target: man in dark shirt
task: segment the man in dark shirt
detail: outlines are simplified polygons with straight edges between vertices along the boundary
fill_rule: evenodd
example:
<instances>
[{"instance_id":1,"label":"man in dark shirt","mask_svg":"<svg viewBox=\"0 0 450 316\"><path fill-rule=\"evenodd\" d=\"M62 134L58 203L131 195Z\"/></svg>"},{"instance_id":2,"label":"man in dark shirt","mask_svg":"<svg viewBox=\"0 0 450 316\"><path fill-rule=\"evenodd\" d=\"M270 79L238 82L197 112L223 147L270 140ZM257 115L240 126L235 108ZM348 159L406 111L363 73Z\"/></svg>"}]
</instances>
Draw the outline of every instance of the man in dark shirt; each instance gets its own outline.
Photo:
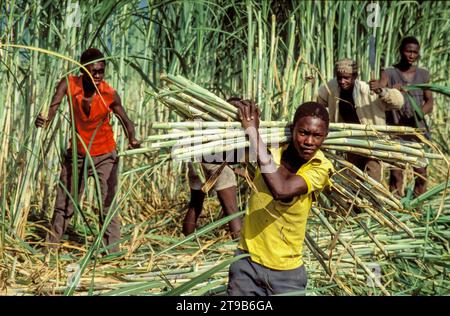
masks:
<instances>
[{"instance_id":1,"label":"man in dark shirt","mask_svg":"<svg viewBox=\"0 0 450 316\"><path fill-rule=\"evenodd\" d=\"M339 111L340 114L343 121L347 123L351 123L360 124L359 118L358 117L356 111L354 100L352 94L353 90L341 90L340 92ZM338 75L338 83L340 79Z\"/></svg>"},{"instance_id":2,"label":"man in dark shirt","mask_svg":"<svg viewBox=\"0 0 450 316\"><path fill-rule=\"evenodd\" d=\"M433 102L431 91L426 89L424 90L419 89L406 92L401 87L410 84L420 84L429 82L429 73L426 69L417 67L415 63L419 57L420 46L418 41L415 37L409 36L403 39L399 48L400 54L400 61L392 67L386 68L381 74L381 78L380 82L382 86L397 89L406 95L407 93L410 98L405 98L405 104L401 109L387 112L387 124L392 125L418 127L425 128L425 122L416 111L410 101L413 100L423 113L425 115L432 112ZM391 169L390 188L392 192L396 192L399 196L404 196L403 169ZM414 195L417 196L426 192L427 174L426 168L414 168L415 176ZM416 136L406 136L402 139L417 141Z\"/></svg>"}]
</instances>

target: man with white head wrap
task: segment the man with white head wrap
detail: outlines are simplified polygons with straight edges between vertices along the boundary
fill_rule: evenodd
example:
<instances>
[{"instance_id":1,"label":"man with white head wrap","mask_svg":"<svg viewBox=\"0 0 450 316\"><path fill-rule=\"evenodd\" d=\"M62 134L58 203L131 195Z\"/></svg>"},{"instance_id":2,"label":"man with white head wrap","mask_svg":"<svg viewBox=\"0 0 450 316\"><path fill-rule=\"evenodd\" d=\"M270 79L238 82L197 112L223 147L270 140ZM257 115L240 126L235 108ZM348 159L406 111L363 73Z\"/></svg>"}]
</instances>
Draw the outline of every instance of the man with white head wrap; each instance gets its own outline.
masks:
<instances>
[{"instance_id":1,"label":"man with white head wrap","mask_svg":"<svg viewBox=\"0 0 450 316\"><path fill-rule=\"evenodd\" d=\"M398 90L385 88L381 88L380 83L376 80L371 80L369 84L358 79L358 66L356 61L346 58L339 61L335 64L335 78L320 86L317 98L317 102L327 107L330 115L330 122L352 123L370 125L386 125L386 111L394 109L399 109L403 106L404 102L403 96ZM379 161L350 153L347 156L347 160L359 168L366 171L372 178L380 182L382 178L381 166Z\"/></svg>"}]
</instances>

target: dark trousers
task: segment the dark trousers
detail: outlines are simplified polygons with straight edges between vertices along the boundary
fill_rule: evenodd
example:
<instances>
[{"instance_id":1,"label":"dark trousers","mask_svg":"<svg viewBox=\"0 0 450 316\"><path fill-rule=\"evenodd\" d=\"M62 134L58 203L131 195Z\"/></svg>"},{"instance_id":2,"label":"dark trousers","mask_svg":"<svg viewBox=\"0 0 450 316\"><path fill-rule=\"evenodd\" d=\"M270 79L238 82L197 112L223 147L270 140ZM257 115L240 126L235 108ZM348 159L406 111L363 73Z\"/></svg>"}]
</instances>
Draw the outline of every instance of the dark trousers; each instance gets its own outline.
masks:
<instances>
[{"instance_id":1,"label":"dark trousers","mask_svg":"<svg viewBox=\"0 0 450 316\"><path fill-rule=\"evenodd\" d=\"M390 173L390 182L389 180L390 191L397 194L402 197L405 195L404 180L404 170L399 168L393 168ZM416 197L426 192L427 188L427 171L426 166L422 168L412 168L415 174L414 196ZM413 135L404 135L399 138L408 141L422 142L420 139ZM415 126L415 124L411 125L404 125L407 126Z\"/></svg>"},{"instance_id":2,"label":"dark trousers","mask_svg":"<svg viewBox=\"0 0 450 316\"><path fill-rule=\"evenodd\" d=\"M382 177L382 173L381 166L380 162L374 159L373 159L356 154L352 153L347 153L347 161L348 161L357 167L361 170L366 172L370 177L379 182L381 182Z\"/></svg>"},{"instance_id":3,"label":"dark trousers","mask_svg":"<svg viewBox=\"0 0 450 316\"><path fill-rule=\"evenodd\" d=\"M271 269L252 261L250 257L246 257L235 262L229 267L229 281L227 290L228 296L265 296L305 290L307 283L307 276L304 264L298 268L290 270L275 270ZM238 249L235 254L237 256L246 252Z\"/></svg>"},{"instance_id":4,"label":"dark trousers","mask_svg":"<svg viewBox=\"0 0 450 316\"><path fill-rule=\"evenodd\" d=\"M75 191L72 187L72 153L70 149L66 153L60 176L61 185L58 184L56 202L50 228L51 233L47 234L47 242L52 243L59 243L62 236L66 230L71 219L74 213L74 206L70 197L66 194L66 190L70 193L73 199ZM100 216L100 224L103 225L103 221L106 217L113 200L116 192L117 182L118 164L119 158L115 150L113 152L98 156L92 157L94 167L99 179L102 201L103 212ZM120 220L117 213L112 219L103 236L103 241L107 246L120 240ZM77 160L78 188L78 203L85 184L85 180L83 176L84 164L89 162L85 157L78 155ZM93 170L91 164L89 163L88 172L88 176L93 176ZM115 252L119 251L119 246L115 245L109 252ZM62 185L66 188L65 191Z\"/></svg>"}]
</instances>

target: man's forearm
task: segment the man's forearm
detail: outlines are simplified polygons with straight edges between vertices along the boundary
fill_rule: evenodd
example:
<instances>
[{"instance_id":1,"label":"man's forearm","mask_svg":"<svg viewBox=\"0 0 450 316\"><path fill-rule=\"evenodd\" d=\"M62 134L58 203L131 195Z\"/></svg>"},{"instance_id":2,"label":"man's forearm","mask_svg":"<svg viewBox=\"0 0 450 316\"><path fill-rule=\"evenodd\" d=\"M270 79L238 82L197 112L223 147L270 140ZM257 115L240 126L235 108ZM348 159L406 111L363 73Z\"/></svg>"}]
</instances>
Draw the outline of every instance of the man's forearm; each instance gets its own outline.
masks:
<instances>
[{"instance_id":1,"label":"man's forearm","mask_svg":"<svg viewBox=\"0 0 450 316\"><path fill-rule=\"evenodd\" d=\"M256 159L261 171L261 173L267 186L271 192L273 197L276 199L284 198L281 192L285 192L284 187L284 180L281 175L277 171L277 167L275 163L271 154L269 153L266 145L263 141L257 129L250 129L245 132L249 135L250 147L250 155L252 152L256 153Z\"/></svg>"},{"instance_id":2,"label":"man's forearm","mask_svg":"<svg viewBox=\"0 0 450 316\"><path fill-rule=\"evenodd\" d=\"M276 166L274 162L270 153L268 152L266 144L263 141L259 133L258 129L250 128L245 131L249 137L250 147L249 153L250 155L250 161L252 158L256 158L257 162L260 167L262 172L276 172Z\"/></svg>"},{"instance_id":3,"label":"man's forearm","mask_svg":"<svg viewBox=\"0 0 450 316\"><path fill-rule=\"evenodd\" d=\"M123 126L127 133L128 139L135 139L135 127L133 122L129 120L127 120L123 122Z\"/></svg>"},{"instance_id":4,"label":"man's forearm","mask_svg":"<svg viewBox=\"0 0 450 316\"><path fill-rule=\"evenodd\" d=\"M119 120L125 132L128 139L130 140L134 138L135 138L135 127L133 122L127 117L121 113L119 112L120 113L115 112L116 116Z\"/></svg>"},{"instance_id":5,"label":"man's forearm","mask_svg":"<svg viewBox=\"0 0 450 316\"><path fill-rule=\"evenodd\" d=\"M51 104L48 112L47 119L47 123L50 124L56 115L57 110L60 104L61 103L53 103L55 104Z\"/></svg>"}]
</instances>

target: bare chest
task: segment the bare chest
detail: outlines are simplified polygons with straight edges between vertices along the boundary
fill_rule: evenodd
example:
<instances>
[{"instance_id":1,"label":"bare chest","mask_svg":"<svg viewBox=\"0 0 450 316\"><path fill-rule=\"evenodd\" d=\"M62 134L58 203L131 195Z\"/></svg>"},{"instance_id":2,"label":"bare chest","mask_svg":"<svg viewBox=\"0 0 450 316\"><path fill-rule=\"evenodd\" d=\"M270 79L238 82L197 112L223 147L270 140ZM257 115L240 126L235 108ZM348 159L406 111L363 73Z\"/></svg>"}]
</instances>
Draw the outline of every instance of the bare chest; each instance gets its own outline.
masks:
<instances>
[{"instance_id":1,"label":"bare chest","mask_svg":"<svg viewBox=\"0 0 450 316\"><path fill-rule=\"evenodd\" d=\"M92 96L83 96L82 98L81 107L84 113L87 117L89 117L91 112L91 108L92 102L94 95L90 95Z\"/></svg>"}]
</instances>

